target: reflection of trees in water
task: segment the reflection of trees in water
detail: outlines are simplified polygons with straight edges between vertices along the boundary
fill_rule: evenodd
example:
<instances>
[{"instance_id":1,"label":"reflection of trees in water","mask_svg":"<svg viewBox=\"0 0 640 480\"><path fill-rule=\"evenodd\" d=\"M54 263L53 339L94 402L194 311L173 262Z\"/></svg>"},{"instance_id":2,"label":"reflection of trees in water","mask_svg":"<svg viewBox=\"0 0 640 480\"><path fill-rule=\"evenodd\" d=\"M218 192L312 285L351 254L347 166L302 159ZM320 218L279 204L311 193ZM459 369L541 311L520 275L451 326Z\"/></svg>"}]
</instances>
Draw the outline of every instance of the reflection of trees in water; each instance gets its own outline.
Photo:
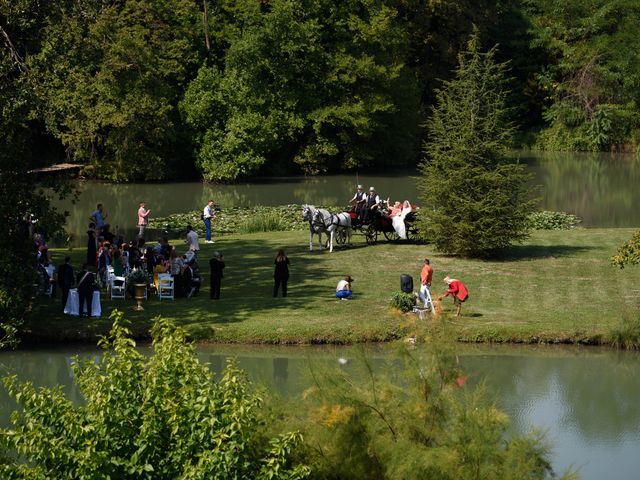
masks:
<instances>
[{"instance_id":1,"label":"reflection of trees in water","mask_svg":"<svg viewBox=\"0 0 640 480\"><path fill-rule=\"evenodd\" d=\"M636 435L640 426L640 382L639 357L621 352L612 353L593 356L559 357L554 358L498 356L484 357L467 357L462 361L466 368L475 378L483 378L491 391L495 393L501 406L509 412L520 413L512 417L513 424L520 432L527 429L529 421L526 417L527 411L542 399L561 398L561 404L553 406L558 410L549 413L557 416L563 429L573 429L587 439L616 441L626 434Z\"/></svg>"},{"instance_id":2,"label":"reflection of trees in water","mask_svg":"<svg viewBox=\"0 0 640 480\"><path fill-rule=\"evenodd\" d=\"M73 403L79 403L83 400L81 393L74 381L73 372L71 368L75 355L53 352L19 351L17 352L3 352L1 373L3 377L7 375L16 374L19 381L23 382L28 381L33 383L35 387L47 387L51 388L59 385L63 386L66 395ZM9 396L5 388L0 388L0 425L9 426L10 413L17 408L17 404ZM80 358L92 358L95 354L84 355Z\"/></svg>"},{"instance_id":3,"label":"reflection of trees in water","mask_svg":"<svg viewBox=\"0 0 640 480\"><path fill-rule=\"evenodd\" d=\"M634 207L640 199L640 194L635 186L640 182L640 161L634 156L596 153L590 154L562 153L542 153L529 160L536 174L535 181L542 184L539 193L542 197L542 204L546 209L567 211L581 216L587 225L608 226L630 226L638 223L640 215Z\"/></svg>"}]
</instances>

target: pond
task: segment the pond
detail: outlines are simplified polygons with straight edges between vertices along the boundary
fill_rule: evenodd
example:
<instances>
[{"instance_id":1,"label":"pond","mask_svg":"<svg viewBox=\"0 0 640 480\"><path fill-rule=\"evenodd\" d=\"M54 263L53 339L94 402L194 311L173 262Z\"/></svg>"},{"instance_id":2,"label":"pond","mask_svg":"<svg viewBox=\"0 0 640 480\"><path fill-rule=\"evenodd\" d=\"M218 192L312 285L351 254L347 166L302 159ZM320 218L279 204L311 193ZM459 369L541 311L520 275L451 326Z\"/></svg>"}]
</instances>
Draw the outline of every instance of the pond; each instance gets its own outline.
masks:
<instances>
[{"instance_id":1,"label":"pond","mask_svg":"<svg viewBox=\"0 0 640 480\"><path fill-rule=\"evenodd\" d=\"M80 191L79 201L73 205L70 200L56 203L60 208L70 212L68 227L76 238L76 244L83 245L89 217L97 203L103 203L112 226L129 236L135 231L137 204L144 200L152 211L152 217L201 209L211 197L223 208L232 206L271 205L309 203L319 205L344 205L352 197L356 185L374 186L383 198L417 200L418 192L414 179L415 170L386 174L371 175L364 172L349 175L273 178L232 185L216 185L197 182L174 183L113 184L86 181L77 183ZM585 226L602 227L631 227L640 225L640 188L640 162L635 155L568 153L546 153L522 151L514 154L527 164L533 176L532 184L541 186L536 193L543 209L564 211L581 216Z\"/></svg>"},{"instance_id":2,"label":"pond","mask_svg":"<svg viewBox=\"0 0 640 480\"><path fill-rule=\"evenodd\" d=\"M529 431L534 426L544 429L553 445L552 463L558 474L570 467L578 469L580 478L588 480L636 478L640 463L640 356L632 353L594 348L580 348L462 345L458 349L460 362L469 375L471 384L485 383L488 392L511 417L510 434ZM361 360L364 351L375 370L395 368L393 348L387 345L340 347L254 347L208 345L197 347L201 360L208 362L214 371L220 371L227 356L235 356L254 381L265 386L285 399L294 400L312 384L310 369L343 368L357 377L362 370ZM70 368L74 354L90 359L101 353L96 349L79 347L59 349L25 349L14 352L0 352L0 364L23 380L31 380L38 386L63 385L68 395L75 401L81 400ZM1 388L0 393L0 423L7 425L10 412L16 407ZM349 361L341 367L336 360L341 357Z\"/></svg>"}]
</instances>

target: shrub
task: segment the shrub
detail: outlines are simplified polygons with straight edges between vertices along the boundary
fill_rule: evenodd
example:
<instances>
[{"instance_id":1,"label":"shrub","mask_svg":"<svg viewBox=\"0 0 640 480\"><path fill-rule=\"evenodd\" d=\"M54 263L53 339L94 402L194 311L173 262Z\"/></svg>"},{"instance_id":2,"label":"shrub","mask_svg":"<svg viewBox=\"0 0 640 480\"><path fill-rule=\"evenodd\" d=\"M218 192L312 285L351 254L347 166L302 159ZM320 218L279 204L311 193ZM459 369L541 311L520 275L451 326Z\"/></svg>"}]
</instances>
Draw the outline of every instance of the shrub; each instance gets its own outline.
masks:
<instances>
[{"instance_id":1,"label":"shrub","mask_svg":"<svg viewBox=\"0 0 640 480\"><path fill-rule=\"evenodd\" d=\"M574 228L581 223L581 219L575 215L564 212L548 211L541 211L530 214L528 218L529 224L529 228L535 230L566 230Z\"/></svg>"},{"instance_id":2,"label":"shrub","mask_svg":"<svg viewBox=\"0 0 640 480\"><path fill-rule=\"evenodd\" d=\"M399 310L403 312L408 312L412 310L415 305L415 299L414 295L400 291L394 293L391 299L390 306Z\"/></svg>"},{"instance_id":3,"label":"shrub","mask_svg":"<svg viewBox=\"0 0 640 480\"><path fill-rule=\"evenodd\" d=\"M64 394L61 387L36 389L31 383L20 384L14 376L3 380L10 394L22 407L12 415L13 428L0 430L0 444L5 454L0 469L0 477L11 479L35 478L192 479L224 478L301 479L308 475L309 469L302 465L291 466L291 459L302 439L298 432L289 432L270 439L261 431L265 425L262 415L262 399L251 391L245 376L231 360L218 383L213 381L213 376L206 366L199 363L194 347L185 341L185 332L164 320L156 320L152 329L153 353L149 359L137 350L121 320L122 313L114 312L111 334L100 342L106 350L99 360L73 364L74 376L85 401L83 405L74 405Z\"/></svg>"}]
</instances>

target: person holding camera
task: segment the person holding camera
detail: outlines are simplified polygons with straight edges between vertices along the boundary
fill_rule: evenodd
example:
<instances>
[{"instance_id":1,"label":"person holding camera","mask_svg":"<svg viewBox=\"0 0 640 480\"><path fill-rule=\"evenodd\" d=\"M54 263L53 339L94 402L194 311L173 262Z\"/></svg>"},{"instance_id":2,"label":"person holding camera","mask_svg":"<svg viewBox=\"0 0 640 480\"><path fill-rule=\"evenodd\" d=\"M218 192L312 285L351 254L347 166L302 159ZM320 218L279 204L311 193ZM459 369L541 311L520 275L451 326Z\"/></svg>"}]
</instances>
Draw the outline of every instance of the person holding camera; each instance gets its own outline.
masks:
<instances>
[{"instance_id":1,"label":"person holding camera","mask_svg":"<svg viewBox=\"0 0 640 480\"><path fill-rule=\"evenodd\" d=\"M211 238L211 233L212 221L215 216L215 205L213 200L209 200L207 204L204 208L202 216L202 220L204 221L205 227L205 243L210 244L214 243Z\"/></svg>"}]
</instances>

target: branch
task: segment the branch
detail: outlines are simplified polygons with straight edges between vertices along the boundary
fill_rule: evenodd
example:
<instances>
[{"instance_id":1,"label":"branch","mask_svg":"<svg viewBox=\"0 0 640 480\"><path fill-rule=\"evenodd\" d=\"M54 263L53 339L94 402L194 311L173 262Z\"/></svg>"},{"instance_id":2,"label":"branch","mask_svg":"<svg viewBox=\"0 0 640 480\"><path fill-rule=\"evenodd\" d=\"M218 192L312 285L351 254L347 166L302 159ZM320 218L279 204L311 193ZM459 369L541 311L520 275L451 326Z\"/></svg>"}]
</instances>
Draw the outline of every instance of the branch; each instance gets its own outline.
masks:
<instances>
[{"instance_id":1,"label":"branch","mask_svg":"<svg viewBox=\"0 0 640 480\"><path fill-rule=\"evenodd\" d=\"M4 40L4 43L9 52L15 66L16 65L21 72L27 72L28 68L24 62L24 61L18 52L15 48L9 36L2 26L0 24L0 32Z\"/></svg>"}]
</instances>

